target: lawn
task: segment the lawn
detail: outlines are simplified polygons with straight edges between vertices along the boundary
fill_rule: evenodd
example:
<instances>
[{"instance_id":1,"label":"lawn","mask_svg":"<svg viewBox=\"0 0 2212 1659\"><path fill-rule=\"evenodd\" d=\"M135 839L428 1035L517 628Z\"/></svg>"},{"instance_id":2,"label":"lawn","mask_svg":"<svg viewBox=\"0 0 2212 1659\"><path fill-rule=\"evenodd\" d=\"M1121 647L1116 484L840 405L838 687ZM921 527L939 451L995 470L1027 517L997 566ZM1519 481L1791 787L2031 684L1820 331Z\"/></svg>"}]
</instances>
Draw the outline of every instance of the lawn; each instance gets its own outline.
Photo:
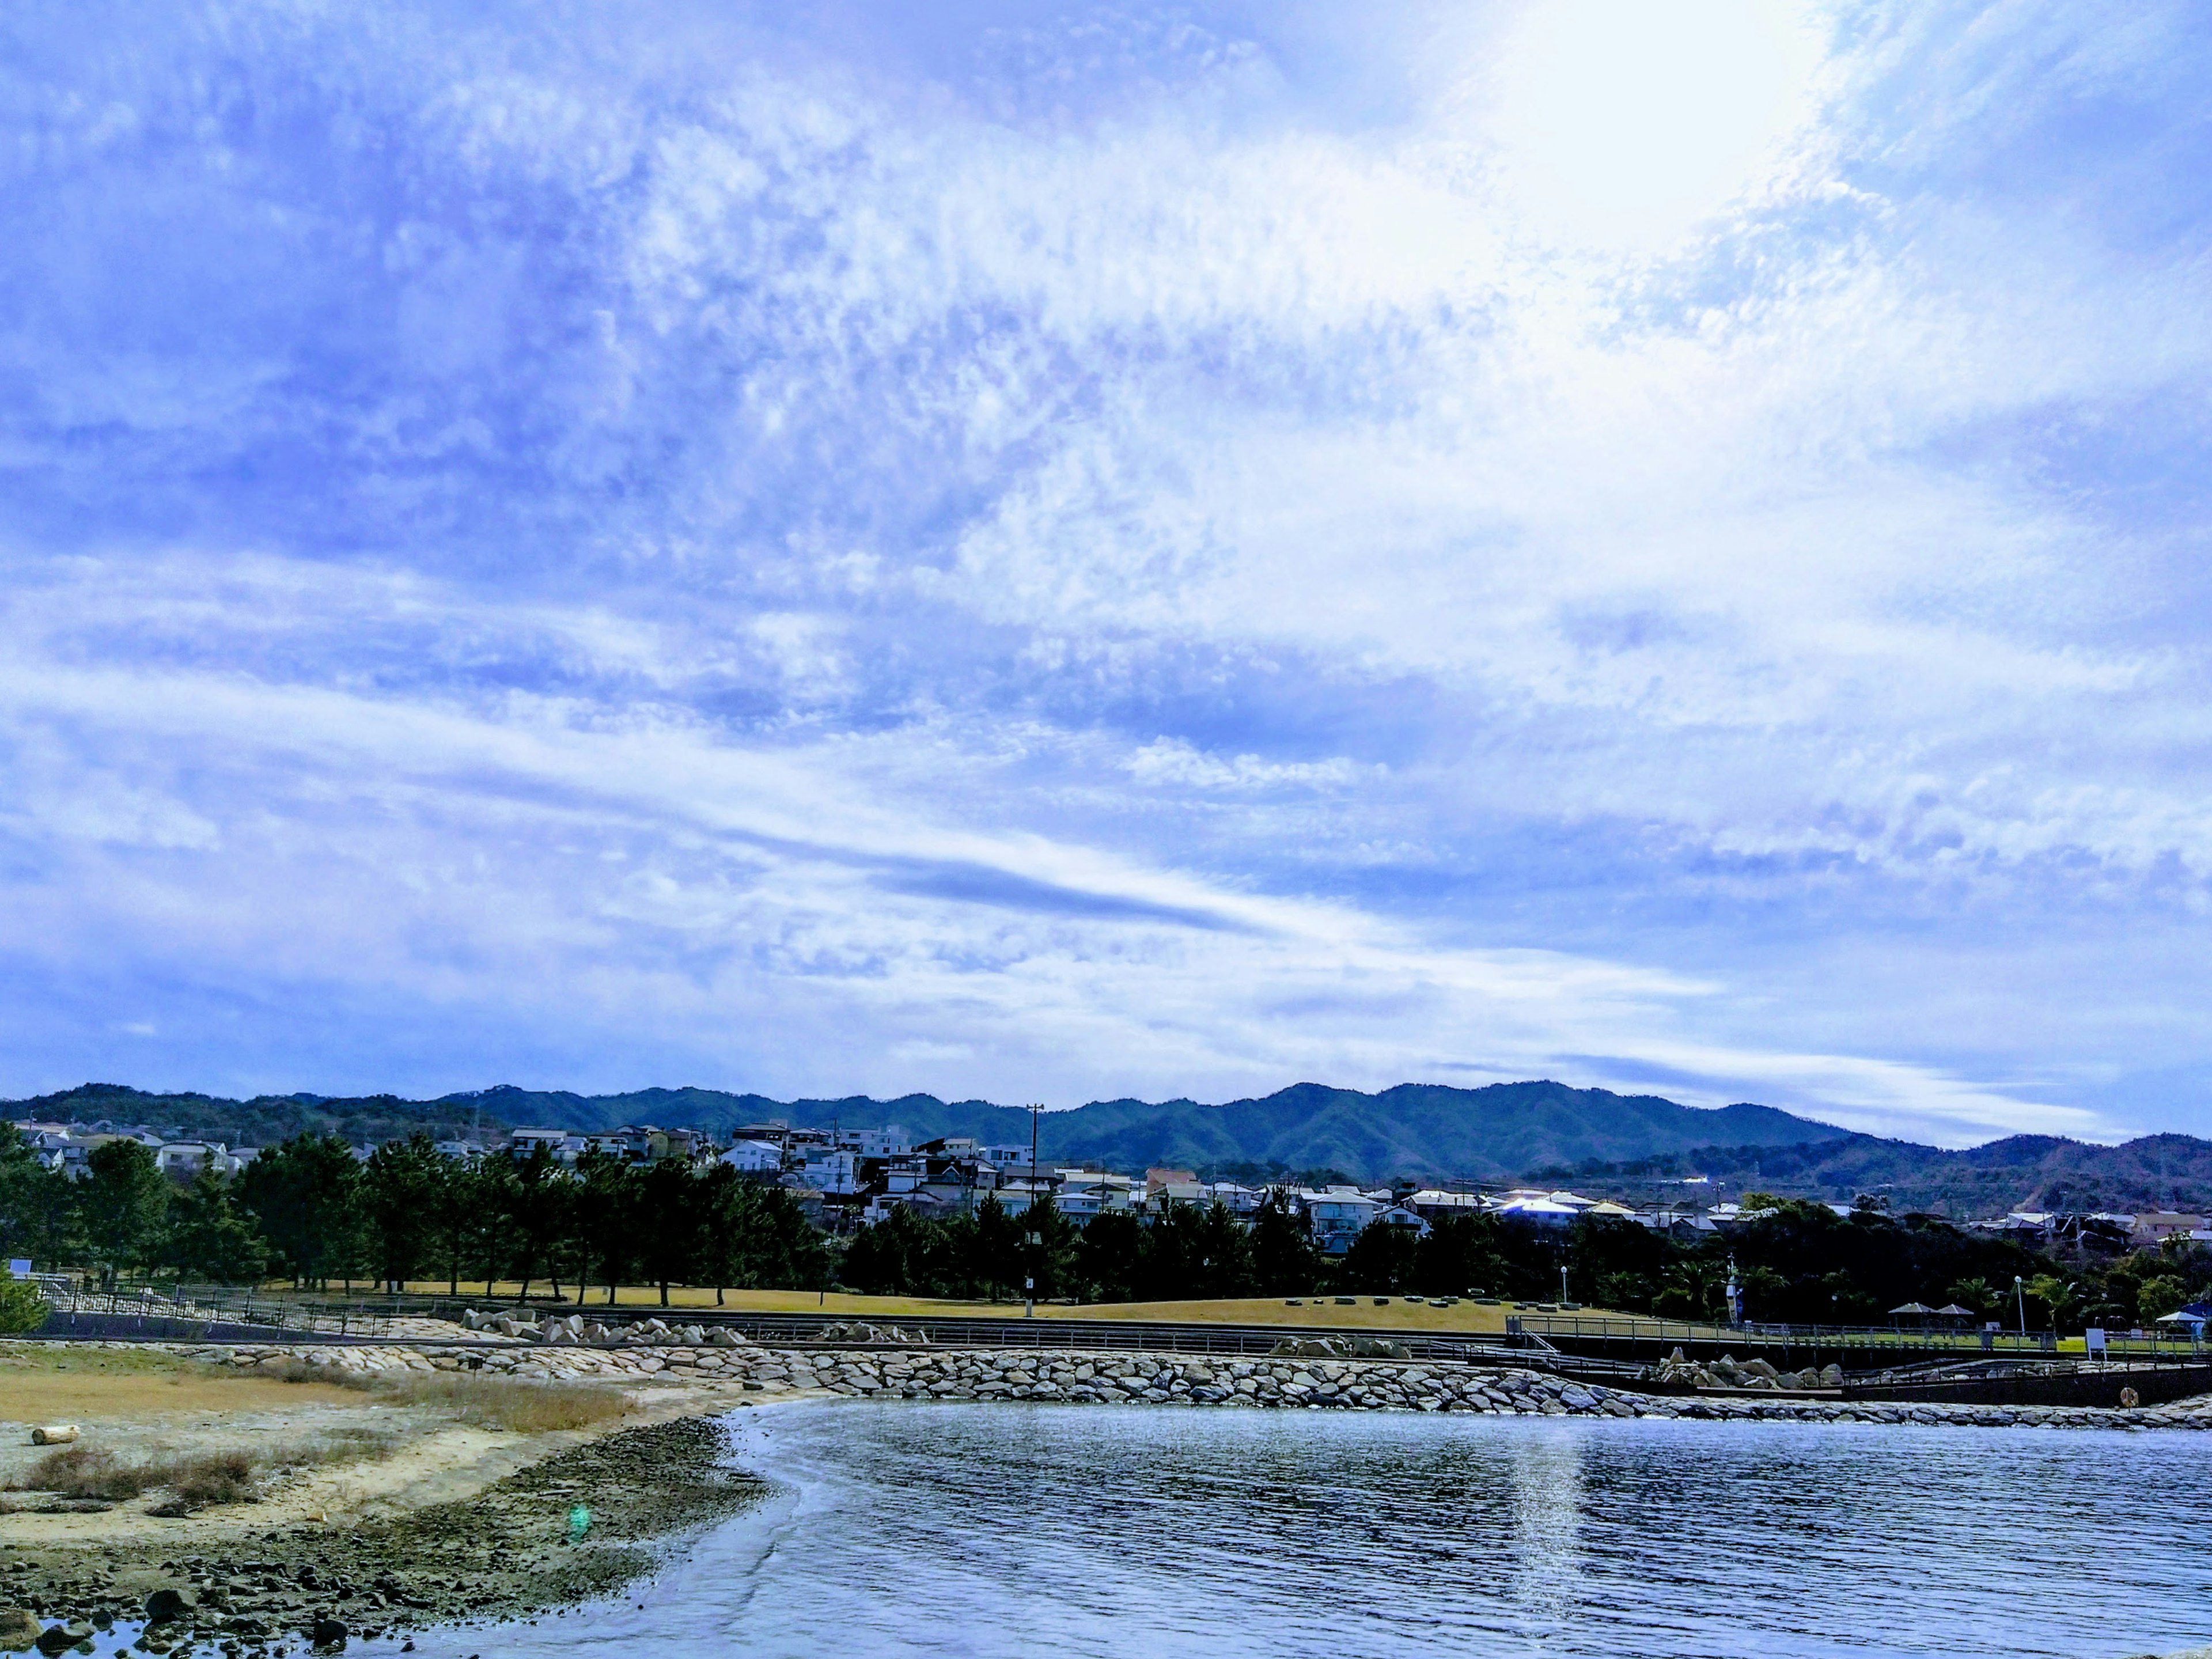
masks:
<instances>
[{"instance_id":1,"label":"lawn","mask_svg":"<svg viewBox=\"0 0 2212 1659\"><path fill-rule=\"evenodd\" d=\"M1501 1334L1507 1306L1480 1306L1463 1301L1448 1309L1391 1297L1361 1296L1341 1306L1334 1297L1305 1297L1295 1307L1279 1298L1037 1306L1037 1318L1313 1326L1482 1334ZM1021 1316L1023 1304L779 1291L727 1290L718 1305L726 1312L810 1313L878 1321L972 1317L1004 1319ZM657 1286L623 1286L617 1291L617 1310L625 1314L650 1314L661 1310ZM674 1286L670 1292L671 1312L718 1307L713 1289ZM521 1287L513 1282L495 1285L493 1297L485 1297L480 1283L463 1289L463 1297L487 1307L512 1300ZM580 1305L571 1296L565 1304L599 1313L605 1309L604 1288L595 1288ZM443 1285L410 1285L412 1294L447 1294ZM539 1285L533 1305L547 1301Z\"/></svg>"}]
</instances>

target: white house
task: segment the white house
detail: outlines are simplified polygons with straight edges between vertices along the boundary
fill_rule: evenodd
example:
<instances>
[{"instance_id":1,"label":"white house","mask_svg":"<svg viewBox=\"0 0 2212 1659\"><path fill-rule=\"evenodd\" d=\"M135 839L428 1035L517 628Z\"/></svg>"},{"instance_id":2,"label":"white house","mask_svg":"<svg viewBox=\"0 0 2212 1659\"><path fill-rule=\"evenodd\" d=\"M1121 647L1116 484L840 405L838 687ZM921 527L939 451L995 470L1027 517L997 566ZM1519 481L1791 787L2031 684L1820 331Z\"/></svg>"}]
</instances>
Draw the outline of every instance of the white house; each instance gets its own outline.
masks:
<instances>
[{"instance_id":1,"label":"white house","mask_svg":"<svg viewBox=\"0 0 2212 1659\"><path fill-rule=\"evenodd\" d=\"M1353 1240L1384 1206L1350 1186L1333 1186L1327 1188L1302 1191L1297 1196L1314 1239L1325 1255L1341 1255L1348 1250Z\"/></svg>"},{"instance_id":2,"label":"white house","mask_svg":"<svg viewBox=\"0 0 2212 1659\"><path fill-rule=\"evenodd\" d=\"M804 1168L806 1182L825 1194L851 1195L860 1191L860 1158L851 1151L833 1150L823 1146L806 1148Z\"/></svg>"},{"instance_id":3,"label":"white house","mask_svg":"<svg viewBox=\"0 0 2212 1659\"><path fill-rule=\"evenodd\" d=\"M781 1169L782 1155L780 1146L763 1141L740 1139L720 1155L719 1161L744 1173L775 1173Z\"/></svg>"}]
</instances>

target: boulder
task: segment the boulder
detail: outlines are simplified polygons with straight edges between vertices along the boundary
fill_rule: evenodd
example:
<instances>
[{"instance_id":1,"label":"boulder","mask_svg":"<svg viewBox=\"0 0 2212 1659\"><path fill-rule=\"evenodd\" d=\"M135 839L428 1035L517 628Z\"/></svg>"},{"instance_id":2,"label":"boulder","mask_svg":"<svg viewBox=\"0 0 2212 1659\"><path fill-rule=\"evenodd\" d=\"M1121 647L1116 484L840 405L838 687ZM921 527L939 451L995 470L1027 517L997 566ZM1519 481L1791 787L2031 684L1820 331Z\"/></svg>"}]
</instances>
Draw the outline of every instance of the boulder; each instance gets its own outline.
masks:
<instances>
[{"instance_id":1,"label":"boulder","mask_svg":"<svg viewBox=\"0 0 2212 1659\"><path fill-rule=\"evenodd\" d=\"M346 1626L337 1619L326 1616L314 1621L310 1635L313 1645L319 1650L337 1650L344 1647L349 1633Z\"/></svg>"},{"instance_id":2,"label":"boulder","mask_svg":"<svg viewBox=\"0 0 2212 1659\"><path fill-rule=\"evenodd\" d=\"M157 1589L148 1595L143 1604L149 1623L162 1623L188 1617L199 1606L199 1594L193 1587L171 1585Z\"/></svg>"},{"instance_id":3,"label":"boulder","mask_svg":"<svg viewBox=\"0 0 2212 1659\"><path fill-rule=\"evenodd\" d=\"M43 1633L43 1627L38 1619L27 1609L15 1607L0 1607L0 1651L21 1653L35 1646Z\"/></svg>"}]
</instances>

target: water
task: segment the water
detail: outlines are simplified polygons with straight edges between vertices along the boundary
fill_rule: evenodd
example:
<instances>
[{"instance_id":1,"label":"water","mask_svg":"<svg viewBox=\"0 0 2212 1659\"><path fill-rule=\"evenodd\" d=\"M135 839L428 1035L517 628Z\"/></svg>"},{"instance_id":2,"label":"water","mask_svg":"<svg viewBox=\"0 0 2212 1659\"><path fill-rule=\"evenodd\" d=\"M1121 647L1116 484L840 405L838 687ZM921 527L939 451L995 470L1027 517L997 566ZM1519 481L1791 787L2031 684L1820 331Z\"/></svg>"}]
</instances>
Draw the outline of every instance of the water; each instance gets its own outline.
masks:
<instances>
[{"instance_id":1,"label":"water","mask_svg":"<svg viewBox=\"0 0 2212 1659\"><path fill-rule=\"evenodd\" d=\"M842 1403L740 1413L732 1420L735 1461L778 1483L772 1502L720 1528L633 1596L526 1626L418 1638L428 1659L611 1650L773 1656L1202 1656L1538 1655L1683 1656L2054 1655L2073 1659L2174 1650L2212 1638L2212 1496L2204 1480L2205 1442L2188 1435L1294 1413Z\"/></svg>"}]
</instances>

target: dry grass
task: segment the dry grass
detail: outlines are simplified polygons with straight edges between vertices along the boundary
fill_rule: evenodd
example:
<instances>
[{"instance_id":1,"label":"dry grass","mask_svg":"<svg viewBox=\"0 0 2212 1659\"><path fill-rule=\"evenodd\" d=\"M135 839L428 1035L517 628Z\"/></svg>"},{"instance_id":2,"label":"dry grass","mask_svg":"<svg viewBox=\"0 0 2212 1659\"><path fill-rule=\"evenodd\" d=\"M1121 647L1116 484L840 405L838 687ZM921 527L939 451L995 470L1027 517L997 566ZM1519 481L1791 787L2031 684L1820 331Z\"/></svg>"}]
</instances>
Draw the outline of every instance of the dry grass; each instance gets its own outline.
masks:
<instances>
[{"instance_id":1,"label":"dry grass","mask_svg":"<svg viewBox=\"0 0 2212 1659\"><path fill-rule=\"evenodd\" d=\"M299 1406L303 1396L264 1376L201 1366L168 1353L82 1348L47 1349L0 1345L0 1419L21 1423L139 1419L173 1413L220 1412ZM310 1398L331 1404L345 1400L339 1391L318 1388Z\"/></svg>"},{"instance_id":2,"label":"dry grass","mask_svg":"<svg viewBox=\"0 0 2212 1659\"><path fill-rule=\"evenodd\" d=\"M343 1430L313 1443L285 1445L265 1449L228 1449L185 1454L156 1453L143 1461L125 1462L108 1449L80 1442L46 1455L9 1486L9 1490L51 1493L62 1498L123 1501L164 1489L187 1508L235 1502L252 1496L263 1476L299 1468L360 1462L387 1455L397 1443L394 1437L372 1430Z\"/></svg>"},{"instance_id":3,"label":"dry grass","mask_svg":"<svg viewBox=\"0 0 2212 1659\"><path fill-rule=\"evenodd\" d=\"M522 1433L538 1433L583 1428L613 1420L631 1410L630 1402L617 1389L586 1385L541 1384L465 1374L441 1374L433 1376L413 1376L392 1382L389 1391L402 1402L438 1408L471 1425Z\"/></svg>"},{"instance_id":4,"label":"dry grass","mask_svg":"<svg viewBox=\"0 0 2212 1659\"><path fill-rule=\"evenodd\" d=\"M340 1388L368 1393L394 1403L434 1408L471 1426L523 1433L538 1433L581 1428L615 1419L632 1409L629 1401L617 1389L588 1384L539 1383L470 1373L440 1373L431 1376L360 1372L333 1374L334 1368L295 1364L277 1374L285 1381L328 1382Z\"/></svg>"},{"instance_id":5,"label":"dry grass","mask_svg":"<svg viewBox=\"0 0 2212 1659\"><path fill-rule=\"evenodd\" d=\"M111 1450L80 1442L58 1449L36 1461L23 1476L10 1483L10 1490L50 1492L66 1498L119 1500L135 1498L161 1482L154 1478L152 1464L122 1464Z\"/></svg>"}]
</instances>

